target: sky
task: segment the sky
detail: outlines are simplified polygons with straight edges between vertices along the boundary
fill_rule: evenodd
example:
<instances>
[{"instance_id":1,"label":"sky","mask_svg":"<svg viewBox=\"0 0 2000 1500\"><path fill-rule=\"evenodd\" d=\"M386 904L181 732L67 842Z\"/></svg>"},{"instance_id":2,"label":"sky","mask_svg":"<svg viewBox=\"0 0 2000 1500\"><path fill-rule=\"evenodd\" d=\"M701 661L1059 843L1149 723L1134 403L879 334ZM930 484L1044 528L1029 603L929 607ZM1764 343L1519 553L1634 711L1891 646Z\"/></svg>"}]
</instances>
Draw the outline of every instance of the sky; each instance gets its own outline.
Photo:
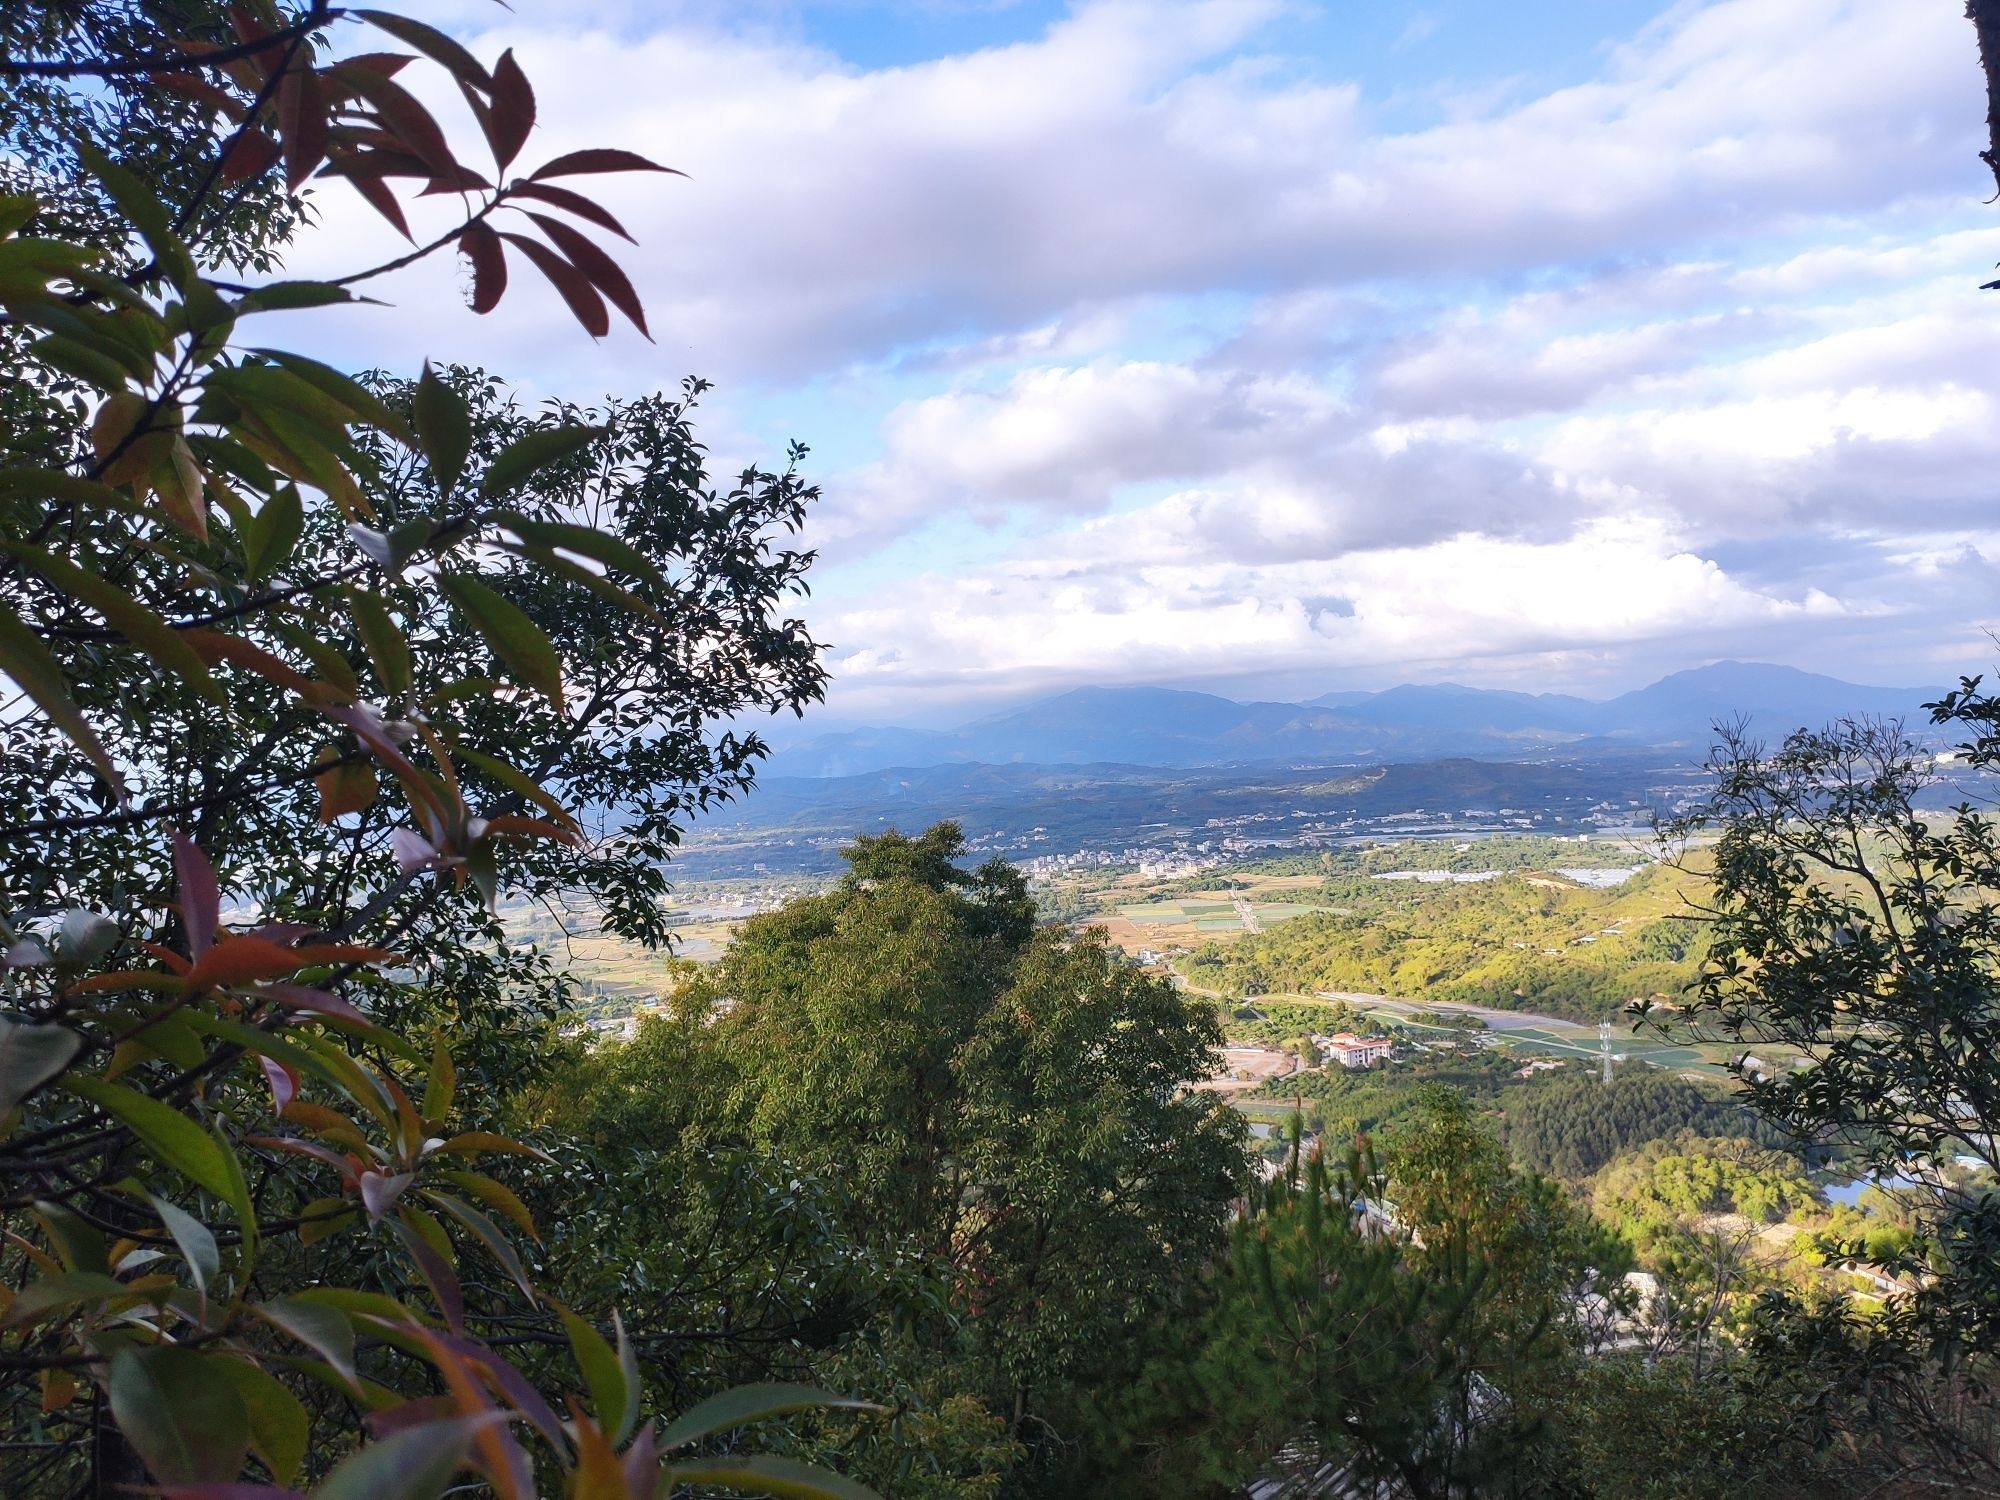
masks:
<instances>
[{"instance_id":1,"label":"sky","mask_svg":"<svg viewBox=\"0 0 2000 1500\"><path fill-rule=\"evenodd\" d=\"M1079 0L727 0L407 1L490 60L511 45L537 88L541 120L523 164L586 145L625 144L689 175L591 180L641 243L621 248L657 342L620 327L594 344L525 269L494 316L468 312L463 270L442 257L375 285L389 306L313 314L313 340L349 364L413 369L426 357L483 363L534 397L632 395L710 378L699 424L724 473L803 441L823 496L806 539L820 551L802 616L829 647L830 700L811 722L940 722L1080 683L1160 683L1265 699L1430 680L1602 696L1720 657L1776 661L1870 683L1931 686L1992 665L2000 616L2000 294L1977 290L2000 260L2000 206L1978 153L1986 109L1970 23L1946 0ZM335 273L395 251L392 234L341 187L328 187L291 270Z\"/></svg>"}]
</instances>

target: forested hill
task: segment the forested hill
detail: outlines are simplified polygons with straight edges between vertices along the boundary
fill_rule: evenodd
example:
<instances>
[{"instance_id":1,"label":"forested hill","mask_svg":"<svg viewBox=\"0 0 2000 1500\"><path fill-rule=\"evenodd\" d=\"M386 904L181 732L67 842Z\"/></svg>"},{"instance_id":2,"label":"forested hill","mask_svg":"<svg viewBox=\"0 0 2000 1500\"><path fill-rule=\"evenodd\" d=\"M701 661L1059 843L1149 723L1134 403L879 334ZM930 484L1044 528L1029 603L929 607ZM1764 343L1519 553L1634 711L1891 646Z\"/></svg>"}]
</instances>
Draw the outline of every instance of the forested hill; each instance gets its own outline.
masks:
<instances>
[{"instance_id":1,"label":"forested hill","mask_svg":"<svg viewBox=\"0 0 2000 1500\"><path fill-rule=\"evenodd\" d=\"M1191 984L1231 995L1290 992L1353 991L1539 1011L1580 1020L1596 1020L1634 998L1677 993L1693 976L1703 933L1682 893L1689 876L1657 865L1610 889L1591 888L1551 871L1512 871L1476 882L1436 884L1352 874L1329 878L1319 899L1337 910L1298 918L1227 944L1209 944L1181 965Z\"/></svg>"}]
</instances>

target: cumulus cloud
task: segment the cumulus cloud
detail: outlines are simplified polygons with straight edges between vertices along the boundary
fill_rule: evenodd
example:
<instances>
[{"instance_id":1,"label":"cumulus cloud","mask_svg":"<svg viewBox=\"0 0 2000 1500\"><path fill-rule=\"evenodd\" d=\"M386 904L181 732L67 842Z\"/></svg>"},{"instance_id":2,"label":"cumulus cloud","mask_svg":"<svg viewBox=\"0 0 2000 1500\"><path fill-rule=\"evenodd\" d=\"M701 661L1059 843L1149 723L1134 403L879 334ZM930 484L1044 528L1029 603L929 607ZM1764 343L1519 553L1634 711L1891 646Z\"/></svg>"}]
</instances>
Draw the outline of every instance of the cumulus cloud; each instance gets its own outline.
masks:
<instances>
[{"instance_id":1,"label":"cumulus cloud","mask_svg":"<svg viewBox=\"0 0 2000 1500\"><path fill-rule=\"evenodd\" d=\"M1430 123L1390 129L1335 59L1294 56L1283 0L1091 0L1031 39L897 67L862 68L781 29L776 10L608 0L580 13L532 5L471 39L486 54L512 44L530 64L546 121L526 160L605 141L634 146L691 173L689 180L598 180L643 247L627 256L660 340L583 341L556 299L524 271L500 316L469 330L452 266L435 263L386 283L394 310L349 314L337 356L404 367L444 350L567 394L648 389L694 371L723 377L728 441L815 434L793 412L840 412L842 459L814 534L827 548L816 628L844 645L841 682L878 698L967 684L1320 671L1505 672L1567 664L1810 647L1915 660L1993 614L1994 543L1976 532L2000 471L2000 301L1972 289L2000 253L2000 232L1978 222L1980 80L1967 25L1953 8L1889 0L1686 0L1609 54L1593 78L1528 99L1465 94ZM843 569L945 517L993 525L990 560L890 590L845 588ZM331 193L304 275L395 252L393 236ZM1410 69L1430 51L1413 32L1398 58Z\"/></svg>"},{"instance_id":2,"label":"cumulus cloud","mask_svg":"<svg viewBox=\"0 0 2000 1500\"><path fill-rule=\"evenodd\" d=\"M1615 650L1673 640L1685 650L1802 625L1855 621L1887 608L1869 599L1840 600L1814 588L1791 594L1752 588L1651 522L1596 521L1557 542L1500 541L1468 534L1418 548L1378 549L1324 560L1255 565L1205 557L1192 545L1177 559L1120 567L1089 550L917 581L892 597L852 603L828 618L837 638L890 643L852 648L835 661L841 697L862 710L914 690L966 695L1039 681L1196 680L1253 675L1338 682L1394 665L1468 670L1560 653ZM1163 531L1175 525L1171 509L1139 519Z\"/></svg>"},{"instance_id":3,"label":"cumulus cloud","mask_svg":"<svg viewBox=\"0 0 2000 1500\"><path fill-rule=\"evenodd\" d=\"M641 39L612 29L547 28L535 10L477 40L531 57L546 120L535 155L614 138L642 147L692 174L689 183L618 184L609 191L646 246L637 279L669 344L724 375L794 376L946 333L983 334L1032 324L1096 298L1248 287L1307 287L1424 275L1484 275L1571 259L1664 251L1712 237L1724 213L1734 234L1932 191L1972 192L1979 80L1956 14L1899 0L1736 0L1675 12L1620 52L1606 77L1501 112L1394 135L1373 135L1357 89L1274 64L1284 42L1281 8L1264 0L1109 1L1087 5L1031 42L863 74L814 49L672 23ZM416 307L447 290L436 268L414 274ZM343 227L367 219L343 197L328 210ZM514 348L533 347L553 324L513 332Z\"/></svg>"}]
</instances>

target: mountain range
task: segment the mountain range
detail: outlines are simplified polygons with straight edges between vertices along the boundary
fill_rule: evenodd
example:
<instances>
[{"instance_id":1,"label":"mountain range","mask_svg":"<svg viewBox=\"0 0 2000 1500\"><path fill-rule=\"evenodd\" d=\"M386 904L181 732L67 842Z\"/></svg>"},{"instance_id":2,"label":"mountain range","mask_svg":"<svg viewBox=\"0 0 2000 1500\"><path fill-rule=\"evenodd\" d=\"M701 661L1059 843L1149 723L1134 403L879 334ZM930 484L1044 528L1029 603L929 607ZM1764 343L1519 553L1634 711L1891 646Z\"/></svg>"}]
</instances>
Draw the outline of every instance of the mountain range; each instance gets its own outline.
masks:
<instances>
[{"instance_id":1,"label":"mountain range","mask_svg":"<svg viewBox=\"0 0 2000 1500\"><path fill-rule=\"evenodd\" d=\"M1195 691L1146 686L1080 687L942 731L883 726L828 733L779 751L766 766L766 774L809 777L847 776L888 769L961 764L1081 765L1109 763L1161 767L1271 764L1303 760L1361 761L1465 756L1512 759L1560 750L1571 755L1678 746L1699 753L1717 722L1747 719L1752 733L1771 741L1799 728L1862 715L1902 720L1915 732L1928 727L1921 705L1942 695L1939 689L1861 686L1783 666L1726 661L1677 673L1609 700L1472 688L1454 684L1404 685L1377 692L1335 691L1301 703L1243 702Z\"/></svg>"}]
</instances>

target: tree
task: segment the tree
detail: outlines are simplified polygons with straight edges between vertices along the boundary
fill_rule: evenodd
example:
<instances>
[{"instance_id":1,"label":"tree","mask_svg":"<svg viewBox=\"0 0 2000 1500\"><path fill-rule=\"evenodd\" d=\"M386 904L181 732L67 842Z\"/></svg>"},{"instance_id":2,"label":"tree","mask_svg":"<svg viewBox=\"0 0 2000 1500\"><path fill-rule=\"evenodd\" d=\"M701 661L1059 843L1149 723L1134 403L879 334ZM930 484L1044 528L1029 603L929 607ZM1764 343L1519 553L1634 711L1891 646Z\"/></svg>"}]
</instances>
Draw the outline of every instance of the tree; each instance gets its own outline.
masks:
<instances>
[{"instance_id":1,"label":"tree","mask_svg":"<svg viewBox=\"0 0 2000 1500\"><path fill-rule=\"evenodd\" d=\"M1892 725L1848 721L1822 732L1794 732L1774 752L1729 731L1709 760L1716 791L1679 831L1716 831L1707 904L1713 938L1687 1013L1694 1024L1804 1066L1759 1067L1738 1056L1731 1070L1751 1106L1803 1140L1839 1142L1870 1169L1892 1174L1914 1170L1942 1259L1932 1309L1946 1320L1938 1333L1986 1349L2000 1333L2000 1281L1986 1227L1995 1212L1989 1188L1964 1184L1947 1167L1964 1157L2000 1173L2000 1078L1990 1061L2000 1043L2000 910L2000 833L1970 804L1927 812L1918 806L1937 781L1931 756ZM1970 681L1933 707L1934 720L1976 733L1965 753L1974 768L2000 761L2000 709Z\"/></svg>"},{"instance_id":2,"label":"tree","mask_svg":"<svg viewBox=\"0 0 2000 1500\"><path fill-rule=\"evenodd\" d=\"M1255 1194L1216 1282L1214 1302L1193 1349L1153 1366L1137 1425L1164 1493L1209 1494L1270 1470L1305 1486L1391 1484L1418 1498L1501 1492L1534 1465L1545 1417L1580 1331L1573 1308L1592 1276L1617 1276L1626 1262L1546 1180L1517 1174L1459 1095L1427 1089L1414 1119L1390 1143L1386 1173L1362 1143L1338 1166L1302 1148L1296 1120L1290 1164Z\"/></svg>"},{"instance_id":3,"label":"tree","mask_svg":"<svg viewBox=\"0 0 2000 1500\"><path fill-rule=\"evenodd\" d=\"M1849 720L1820 731L1799 730L1771 751L1726 728L1710 760L1715 792L1673 831L1715 834L1713 880L1706 901L1713 937L1687 1012L1694 1025L1794 1066L1759 1067L1740 1055L1731 1069L1751 1106L1803 1141L1842 1145L1868 1168L1910 1179L1921 1233L1902 1267L1922 1277L1922 1288L1850 1345L1902 1375L1879 1386L1909 1395L1913 1430L1942 1431L1916 1415L1942 1383L1982 1378L2000 1344L2000 1146L2000 1076L1992 1064L2000 1037L2000 830L1970 802L1940 808L1934 757L1895 725ZM1933 722L1967 734L1963 763L1977 773L2000 762L2000 704L1968 679L1931 708ZM1954 1472L2000 1473L1991 1443L1961 1435L1937 1450ZM1929 1364L1931 1392L1910 1373Z\"/></svg>"},{"instance_id":4,"label":"tree","mask_svg":"<svg viewBox=\"0 0 2000 1500\"><path fill-rule=\"evenodd\" d=\"M1211 1007L1191 1003L1113 954L1099 939L1040 929L1018 872L997 861L963 872L960 830L947 823L914 838L892 832L849 848L850 874L834 889L750 920L726 955L676 996L728 1078L729 1109L717 1129L846 1189L845 1224L873 1256L914 1255L946 1288L947 1305L904 1311L933 1357L970 1362L972 1387L1030 1451L1025 1470L1055 1493L1090 1488L1105 1395L1137 1374L1157 1321L1169 1320L1197 1287L1202 1264L1219 1248L1245 1163L1241 1121L1214 1096L1187 1087L1208 1074L1220 1036Z\"/></svg>"},{"instance_id":5,"label":"tree","mask_svg":"<svg viewBox=\"0 0 2000 1500\"><path fill-rule=\"evenodd\" d=\"M819 691L818 649L781 608L809 559L784 545L813 493L792 471L747 473L727 495L710 488L687 421L693 394L523 415L495 381L458 369L356 379L296 353L252 345L259 315L354 301L352 287L431 252L464 254L478 313L500 302L510 264L535 266L594 335L614 308L645 329L625 274L582 227L624 233L572 180L592 173L665 170L617 146L567 154L509 178L535 127L534 91L510 52L491 65L408 17L267 0L82 0L2 16L0 337L9 359L0 450L1 845L6 850L0 1039L1 1486L11 1492L321 1480L329 1493L433 1495L465 1473L510 1498L553 1487L624 1496L672 1479L767 1488L782 1477L764 1458L660 1460L759 1416L825 1399L803 1391L737 1394L655 1429L623 1330L611 1337L541 1298L520 1247L538 1228L516 1193L475 1159L530 1149L480 1127L492 1101L524 1080L565 987L548 956L513 948L493 913L499 894L584 894L614 932L660 942L661 865L688 810L746 786L762 745L713 727L739 712L799 707ZM434 193L463 206L441 234L387 264L321 283L269 280L312 192L343 181L406 234L405 202ZM439 67L465 98L491 166L472 167L397 75L411 65ZM524 1318L574 1360L538 1391L499 1350ZM330 28L345 20L412 50L332 55Z\"/></svg>"}]
</instances>

